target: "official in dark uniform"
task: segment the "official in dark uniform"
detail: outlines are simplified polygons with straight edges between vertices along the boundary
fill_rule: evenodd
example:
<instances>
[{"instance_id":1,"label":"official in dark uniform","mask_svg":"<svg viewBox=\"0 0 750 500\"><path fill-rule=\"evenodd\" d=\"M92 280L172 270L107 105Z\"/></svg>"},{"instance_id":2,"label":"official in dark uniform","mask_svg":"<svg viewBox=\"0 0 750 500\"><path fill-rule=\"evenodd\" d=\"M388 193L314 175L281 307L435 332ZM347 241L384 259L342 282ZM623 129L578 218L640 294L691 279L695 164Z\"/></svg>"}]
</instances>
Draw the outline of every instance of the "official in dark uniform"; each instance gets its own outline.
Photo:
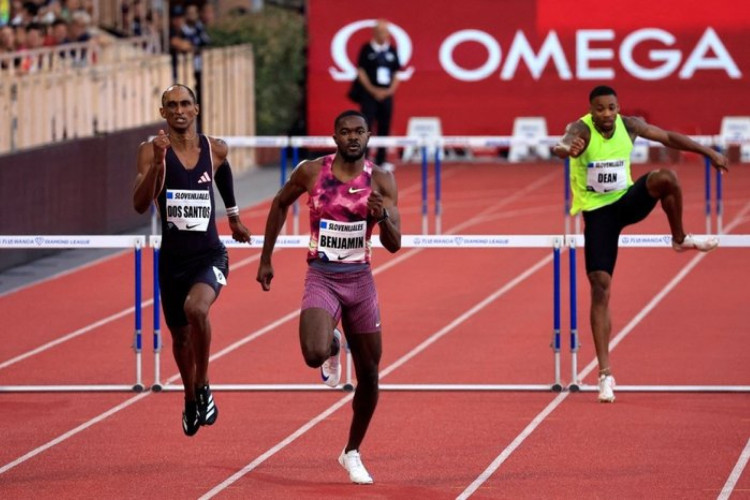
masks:
<instances>
[{"instance_id":1,"label":"official in dark uniform","mask_svg":"<svg viewBox=\"0 0 750 500\"><path fill-rule=\"evenodd\" d=\"M397 74L401 67L397 52L391 44L387 20L379 19L373 29L373 39L361 47L358 58L358 82L363 89L359 92L358 101L371 129L378 136L385 137L389 135L394 106L394 95L399 85ZM386 161L386 148L378 147L374 162L387 170L392 170L394 166Z\"/></svg>"}]
</instances>

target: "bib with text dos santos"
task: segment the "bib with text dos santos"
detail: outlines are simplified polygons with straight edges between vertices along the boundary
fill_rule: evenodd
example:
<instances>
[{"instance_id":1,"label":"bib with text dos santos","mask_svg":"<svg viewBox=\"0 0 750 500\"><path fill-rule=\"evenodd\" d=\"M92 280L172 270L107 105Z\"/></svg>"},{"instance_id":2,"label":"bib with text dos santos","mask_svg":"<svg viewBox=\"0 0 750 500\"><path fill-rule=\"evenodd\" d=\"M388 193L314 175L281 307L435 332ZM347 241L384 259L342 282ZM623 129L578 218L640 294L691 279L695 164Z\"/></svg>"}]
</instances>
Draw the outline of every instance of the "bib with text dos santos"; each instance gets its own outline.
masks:
<instances>
[{"instance_id":1,"label":"bib with text dos santos","mask_svg":"<svg viewBox=\"0 0 750 500\"><path fill-rule=\"evenodd\" d=\"M332 166L335 155L330 155L323 158L318 178L308 200L308 206L310 210L310 243L307 260L311 261L317 259L327 262L336 262L344 264L361 263L369 263L371 256L371 236L375 220L368 217L367 200L371 192L372 172L373 164L367 160L361 174L347 182L342 182L333 175Z\"/></svg>"}]
</instances>

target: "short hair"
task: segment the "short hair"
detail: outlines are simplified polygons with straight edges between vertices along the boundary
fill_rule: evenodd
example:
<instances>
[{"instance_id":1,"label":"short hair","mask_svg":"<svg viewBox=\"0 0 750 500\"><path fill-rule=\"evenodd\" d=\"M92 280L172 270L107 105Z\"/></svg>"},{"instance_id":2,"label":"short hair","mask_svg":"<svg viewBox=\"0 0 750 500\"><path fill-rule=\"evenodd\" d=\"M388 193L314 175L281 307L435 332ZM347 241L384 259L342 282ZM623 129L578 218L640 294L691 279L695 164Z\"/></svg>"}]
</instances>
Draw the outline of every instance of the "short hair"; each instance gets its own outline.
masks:
<instances>
[{"instance_id":1,"label":"short hair","mask_svg":"<svg viewBox=\"0 0 750 500\"><path fill-rule=\"evenodd\" d=\"M601 96L611 95L617 97L617 95L614 89L608 86L602 85L596 87L590 92L589 97L590 104L594 98Z\"/></svg>"},{"instance_id":2,"label":"short hair","mask_svg":"<svg viewBox=\"0 0 750 500\"><path fill-rule=\"evenodd\" d=\"M166 101L165 102L167 92L174 89L178 87L184 88L190 95L193 101L193 103L197 104L197 99L195 94L193 90L189 87L183 84L177 83L170 86L164 91L162 95L161 100L162 107L165 107Z\"/></svg>"},{"instance_id":3,"label":"short hair","mask_svg":"<svg viewBox=\"0 0 750 500\"><path fill-rule=\"evenodd\" d=\"M365 115L359 111L350 109L342 112L335 118L334 123L334 132L338 128L339 122L343 119L350 116L357 116L362 118L365 122L369 131L369 124L367 119Z\"/></svg>"}]
</instances>

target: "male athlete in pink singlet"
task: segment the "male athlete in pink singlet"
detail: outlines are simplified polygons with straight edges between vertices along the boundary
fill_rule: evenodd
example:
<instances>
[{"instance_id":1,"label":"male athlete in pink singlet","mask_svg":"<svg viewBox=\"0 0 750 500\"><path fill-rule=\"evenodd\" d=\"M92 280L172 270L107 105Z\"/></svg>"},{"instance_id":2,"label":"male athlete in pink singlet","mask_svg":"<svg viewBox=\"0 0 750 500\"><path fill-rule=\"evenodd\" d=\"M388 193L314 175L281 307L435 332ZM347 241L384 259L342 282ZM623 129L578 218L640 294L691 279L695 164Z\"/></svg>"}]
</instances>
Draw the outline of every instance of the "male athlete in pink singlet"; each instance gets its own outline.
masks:
<instances>
[{"instance_id":1,"label":"male athlete in pink singlet","mask_svg":"<svg viewBox=\"0 0 750 500\"><path fill-rule=\"evenodd\" d=\"M341 372L341 335L336 327L340 320L350 348L357 378L357 385L353 402L353 416L348 441L338 460L347 471L352 482L359 484L370 484L374 481L361 462L359 449L377 404L378 394L379 364L382 350L380 318L377 295L370 266L372 229L379 225L380 241L387 250L393 253L401 248L400 218L397 207L397 190L394 176L364 158L370 132L365 117L357 111L345 111L335 119L333 137L337 146L336 154L300 163L274 199L267 220L264 245L257 276L263 290L268 291L274 274L271 259L277 237L286 219L289 207L305 192L309 195L311 238L307 257L308 267L300 318L300 342L303 355L309 367L320 368L323 381L331 387L338 386Z\"/></svg>"}]
</instances>

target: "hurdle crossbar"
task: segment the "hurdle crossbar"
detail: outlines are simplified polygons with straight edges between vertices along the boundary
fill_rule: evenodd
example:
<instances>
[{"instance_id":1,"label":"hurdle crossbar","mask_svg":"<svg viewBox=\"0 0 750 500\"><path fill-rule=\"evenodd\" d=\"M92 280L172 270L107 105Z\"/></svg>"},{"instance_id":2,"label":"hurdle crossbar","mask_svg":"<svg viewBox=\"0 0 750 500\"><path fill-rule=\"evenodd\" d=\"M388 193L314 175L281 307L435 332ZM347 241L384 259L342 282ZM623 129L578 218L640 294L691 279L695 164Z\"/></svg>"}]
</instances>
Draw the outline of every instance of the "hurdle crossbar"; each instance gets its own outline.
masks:
<instances>
[{"instance_id":1,"label":"hurdle crossbar","mask_svg":"<svg viewBox=\"0 0 750 500\"><path fill-rule=\"evenodd\" d=\"M99 235L2 235L0 239L0 249L119 249L134 248L134 335L132 347L135 355L135 382L131 384L103 384L35 385L31 384L15 385L0 385L0 392L44 392L129 391L142 392L145 388L142 379L142 314L141 281L142 249L146 244L146 237L139 235L117 235L113 236Z\"/></svg>"},{"instance_id":2,"label":"hurdle crossbar","mask_svg":"<svg viewBox=\"0 0 750 500\"><path fill-rule=\"evenodd\" d=\"M562 391L560 356L560 252L564 244L564 235L402 235L401 244L402 248L423 248L427 249L454 248L496 249L501 248L545 248L553 250L553 338L551 344L554 359L553 382L544 384L380 384L381 390L392 391L466 391L470 390L485 391ZM224 391L304 391L337 390L321 384L278 383L280 384L212 384L212 390ZM280 248L309 248L309 235L278 235L275 247ZM250 242L245 243L237 242L229 235L220 235L220 239L227 248L261 249L264 243L264 236L254 236ZM354 386L352 379L352 361L346 344L346 362L343 383L337 388L346 391L353 390ZM157 377L151 389L155 391L181 391L184 387L180 384L162 383ZM148 242L157 251L161 244L161 236L150 236ZM154 331L159 328L159 309L155 307ZM155 350L154 355L157 368L159 364L160 351ZM155 277L154 282L155 290L154 294L158 296L158 281ZM373 247L382 247L381 243L373 238ZM158 254L153 260L158 261ZM161 344L155 341L155 346Z\"/></svg>"},{"instance_id":3,"label":"hurdle crossbar","mask_svg":"<svg viewBox=\"0 0 750 500\"><path fill-rule=\"evenodd\" d=\"M576 248L585 246L585 239L583 235L565 235L565 245L569 249L570 269L570 332L571 371L571 382L567 388L570 392L587 391L598 391L598 386L581 384L578 371L577 356L580 345L578 337L577 310ZM617 385L617 392L750 392L750 386L746 385ZM627 234L619 236L619 248L661 248L672 249L672 235L658 234ZM719 248L741 248L750 246L750 235L746 234L729 235L725 234L715 235L719 240ZM696 235L697 238L708 238L712 235Z\"/></svg>"}]
</instances>

